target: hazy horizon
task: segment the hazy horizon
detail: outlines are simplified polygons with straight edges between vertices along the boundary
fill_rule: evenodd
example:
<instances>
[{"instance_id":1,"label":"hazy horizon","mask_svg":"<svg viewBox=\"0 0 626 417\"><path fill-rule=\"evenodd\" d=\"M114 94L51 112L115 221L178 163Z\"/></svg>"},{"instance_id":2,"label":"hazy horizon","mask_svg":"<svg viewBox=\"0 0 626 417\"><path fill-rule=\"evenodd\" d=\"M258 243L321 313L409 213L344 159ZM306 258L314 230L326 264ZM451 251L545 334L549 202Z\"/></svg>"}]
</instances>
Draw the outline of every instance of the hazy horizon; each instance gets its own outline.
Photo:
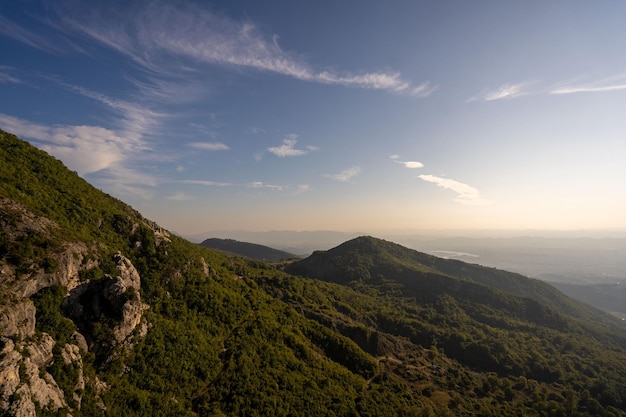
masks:
<instances>
[{"instance_id":1,"label":"hazy horizon","mask_svg":"<svg viewBox=\"0 0 626 417\"><path fill-rule=\"evenodd\" d=\"M221 229L266 230L352 230L367 233L378 230L626 230L626 165L623 160L626 147L626 55L625 2L597 4L583 1L523 2L388 2L350 0L339 2L175 1L137 0L121 2L36 1L7 3L0 11L0 108L0 127L52 154L92 184L126 202L166 228L184 234Z\"/></svg>"}]
</instances>

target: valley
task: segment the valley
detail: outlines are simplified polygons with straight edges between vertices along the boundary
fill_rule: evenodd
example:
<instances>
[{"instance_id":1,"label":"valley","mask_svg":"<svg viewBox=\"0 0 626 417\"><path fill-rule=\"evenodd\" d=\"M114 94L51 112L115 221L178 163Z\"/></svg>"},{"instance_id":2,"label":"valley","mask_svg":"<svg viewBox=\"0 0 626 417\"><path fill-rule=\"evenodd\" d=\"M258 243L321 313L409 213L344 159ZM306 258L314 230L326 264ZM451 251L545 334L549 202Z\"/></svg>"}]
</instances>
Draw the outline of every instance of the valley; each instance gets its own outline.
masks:
<instances>
[{"instance_id":1,"label":"valley","mask_svg":"<svg viewBox=\"0 0 626 417\"><path fill-rule=\"evenodd\" d=\"M626 416L626 331L620 320L567 296L545 282L513 272L429 255L389 240L363 235L349 237L336 245L301 258L269 262L216 251L188 241L168 231L119 200L97 190L57 160L7 132L0 132L0 411L6 415L104 416L109 415L158 416L264 415L289 416L500 416L523 415L558 416Z\"/></svg>"}]
</instances>

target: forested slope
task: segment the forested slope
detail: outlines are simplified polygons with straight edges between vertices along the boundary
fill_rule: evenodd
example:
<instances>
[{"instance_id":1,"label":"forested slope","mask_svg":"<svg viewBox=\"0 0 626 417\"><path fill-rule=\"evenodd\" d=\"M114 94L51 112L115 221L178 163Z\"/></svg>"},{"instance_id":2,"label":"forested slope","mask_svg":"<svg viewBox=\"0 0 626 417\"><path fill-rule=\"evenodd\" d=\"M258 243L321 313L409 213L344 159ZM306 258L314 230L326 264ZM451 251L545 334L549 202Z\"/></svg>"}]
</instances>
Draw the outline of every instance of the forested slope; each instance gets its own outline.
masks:
<instances>
[{"instance_id":1,"label":"forested slope","mask_svg":"<svg viewBox=\"0 0 626 417\"><path fill-rule=\"evenodd\" d=\"M125 204L93 188L58 161L12 135L0 131L0 412L8 415L141 416L281 415L286 416L536 415L623 416L626 409L626 356L621 329L523 297L449 273L445 286L434 281L419 290L407 291L402 265L413 262L397 255L396 274L377 275L376 259L355 269L349 280L330 282L290 275L274 264L229 256L185 241L156 225ZM432 265L421 272L443 276ZM466 288L476 298L462 298ZM360 255L347 251L345 261Z\"/></svg>"}]
</instances>

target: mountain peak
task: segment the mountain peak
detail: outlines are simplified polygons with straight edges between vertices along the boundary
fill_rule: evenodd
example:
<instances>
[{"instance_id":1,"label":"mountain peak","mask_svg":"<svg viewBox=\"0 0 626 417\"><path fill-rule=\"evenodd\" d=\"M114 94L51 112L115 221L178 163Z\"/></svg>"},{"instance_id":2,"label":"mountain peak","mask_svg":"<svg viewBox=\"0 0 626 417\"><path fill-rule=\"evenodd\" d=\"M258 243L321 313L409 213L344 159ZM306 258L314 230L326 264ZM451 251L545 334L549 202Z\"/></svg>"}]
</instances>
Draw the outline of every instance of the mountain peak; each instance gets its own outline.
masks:
<instances>
[{"instance_id":1,"label":"mountain peak","mask_svg":"<svg viewBox=\"0 0 626 417\"><path fill-rule=\"evenodd\" d=\"M566 300L554 288L519 275L430 256L372 236L362 236L289 265L288 270L310 278L284 273L277 264L229 256L171 235L124 203L97 190L53 158L11 135L0 132L0 390L0 414L97 416L112 415L448 415L626 415L624 331Z\"/></svg>"}]
</instances>

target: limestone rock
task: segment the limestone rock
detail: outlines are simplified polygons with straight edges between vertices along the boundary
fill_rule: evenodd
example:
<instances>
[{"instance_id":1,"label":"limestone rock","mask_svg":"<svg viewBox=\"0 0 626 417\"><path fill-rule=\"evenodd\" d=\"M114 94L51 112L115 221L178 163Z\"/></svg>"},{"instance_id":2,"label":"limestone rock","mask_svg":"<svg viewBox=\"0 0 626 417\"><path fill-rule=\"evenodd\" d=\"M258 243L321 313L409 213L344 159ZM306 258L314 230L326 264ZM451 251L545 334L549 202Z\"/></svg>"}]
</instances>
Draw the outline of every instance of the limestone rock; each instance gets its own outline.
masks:
<instances>
[{"instance_id":1,"label":"limestone rock","mask_svg":"<svg viewBox=\"0 0 626 417\"><path fill-rule=\"evenodd\" d=\"M56 410L67 405L63 393L52 376L44 370L52 363L53 357L52 351L55 344L54 340L47 334L43 333L41 338L34 341L15 343L10 338L0 338L2 345L0 360L0 411L8 411L11 415L35 416L35 401L41 406Z\"/></svg>"},{"instance_id":2,"label":"limestone rock","mask_svg":"<svg viewBox=\"0 0 626 417\"><path fill-rule=\"evenodd\" d=\"M52 253L50 257L56 261L57 265L54 272L46 273L43 269L39 269L27 274L20 275L19 280L13 283L13 291L17 296L26 298L31 296L42 289L55 285L65 286L69 291L79 284L79 270L86 268L83 264L83 259L87 251L86 245L79 243L68 243L63 245L62 250L57 253Z\"/></svg>"},{"instance_id":3,"label":"limestone rock","mask_svg":"<svg viewBox=\"0 0 626 417\"><path fill-rule=\"evenodd\" d=\"M99 280L85 283L74 288L64 302L63 307L65 312L81 326L81 321L104 314L112 315L116 322L115 326L111 329L113 340L111 341L112 345L120 345L130 336L141 321L144 311L149 307L142 303L140 297L140 276L130 260L118 252L113 256L119 273L116 277L106 276Z\"/></svg>"},{"instance_id":4,"label":"limestone rock","mask_svg":"<svg viewBox=\"0 0 626 417\"><path fill-rule=\"evenodd\" d=\"M80 409L82 398L81 394L85 388L85 382L83 370L83 364L79 346L71 344L66 344L61 352L61 357L66 365L72 365L78 368L78 378L72 393L72 398L76 404L76 408Z\"/></svg>"},{"instance_id":5,"label":"limestone rock","mask_svg":"<svg viewBox=\"0 0 626 417\"><path fill-rule=\"evenodd\" d=\"M21 354L15 350L15 344L10 338L0 337L0 410L7 409L9 397L14 393L20 384L19 365L22 358Z\"/></svg>"},{"instance_id":6,"label":"limestone rock","mask_svg":"<svg viewBox=\"0 0 626 417\"><path fill-rule=\"evenodd\" d=\"M0 307L0 336L8 337L16 335L23 339L34 334L35 329L36 309L32 301L28 299L24 299L17 302L9 302Z\"/></svg>"},{"instance_id":7,"label":"limestone rock","mask_svg":"<svg viewBox=\"0 0 626 417\"><path fill-rule=\"evenodd\" d=\"M28 358L37 368L44 368L51 363L53 356L52 352L55 345L54 339L46 333L42 333L41 337L37 343L29 343L25 348L28 353Z\"/></svg>"}]
</instances>

